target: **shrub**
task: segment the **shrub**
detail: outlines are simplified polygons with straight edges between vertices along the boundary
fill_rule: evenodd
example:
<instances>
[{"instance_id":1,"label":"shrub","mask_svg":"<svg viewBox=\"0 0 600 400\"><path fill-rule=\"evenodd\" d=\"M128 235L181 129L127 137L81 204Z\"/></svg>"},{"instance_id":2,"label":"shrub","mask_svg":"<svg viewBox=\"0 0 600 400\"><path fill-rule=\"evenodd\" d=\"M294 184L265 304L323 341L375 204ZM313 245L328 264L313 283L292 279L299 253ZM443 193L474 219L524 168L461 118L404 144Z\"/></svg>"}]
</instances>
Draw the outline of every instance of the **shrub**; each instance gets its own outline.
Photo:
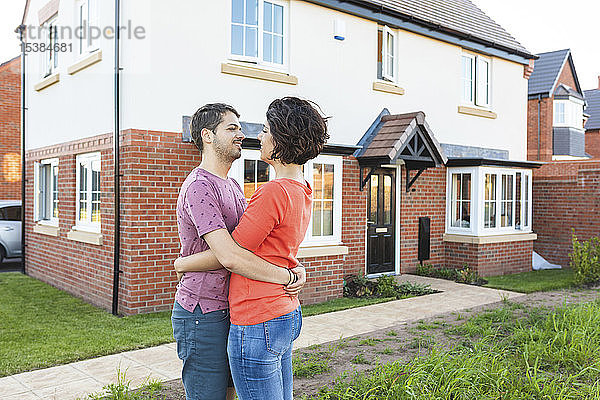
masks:
<instances>
[{"instance_id":1,"label":"shrub","mask_svg":"<svg viewBox=\"0 0 600 400\"><path fill-rule=\"evenodd\" d=\"M345 278L344 285L344 297L355 297L362 298L366 297L387 298L394 298L398 299L410 296L417 296L435 293L437 292L428 285L417 284L408 282L398 283L393 275L383 275L376 279L369 279L362 275L350 275Z\"/></svg>"},{"instance_id":2,"label":"shrub","mask_svg":"<svg viewBox=\"0 0 600 400\"><path fill-rule=\"evenodd\" d=\"M574 281L576 285L591 285L600 282L600 241L598 237L593 237L587 241L579 241L574 233L572 235L572 243L573 249L570 255L570 264L575 274Z\"/></svg>"},{"instance_id":3,"label":"shrub","mask_svg":"<svg viewBox=\"0 0 600 400\"><path fill-rule=\"evenodd\" d=\"M459 283L464 283L468 284L481 285L488 283L486 280L479 276L477 272L471 269L465 264L463 269L445 268L443 267L437 268L429 264L425 264L423 265L417 265L416 271L416 275L424 276L455 281Z\"/></svg>"}]
</instances>

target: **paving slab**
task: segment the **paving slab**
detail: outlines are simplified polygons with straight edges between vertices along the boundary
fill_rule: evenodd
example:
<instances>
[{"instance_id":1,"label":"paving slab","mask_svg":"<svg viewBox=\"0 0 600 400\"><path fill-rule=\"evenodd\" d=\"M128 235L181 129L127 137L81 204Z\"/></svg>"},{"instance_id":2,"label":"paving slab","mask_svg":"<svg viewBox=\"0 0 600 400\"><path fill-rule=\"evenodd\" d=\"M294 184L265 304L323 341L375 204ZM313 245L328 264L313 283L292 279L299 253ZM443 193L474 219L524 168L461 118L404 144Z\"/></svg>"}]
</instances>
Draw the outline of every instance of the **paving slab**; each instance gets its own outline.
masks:
<instances>
[{"instance_id":1,"label":"paving slab","mask_svg":"<svg viewBox=\"0 0 600 400\"><path fill-rule=\"evenodd\" d=\"M458 311L523 296L523 294L475 286L460 284L445 280L409 275L402 275L395 278L402 283L406 281L429 285L440 293L383 303L304 318L301 335L293 344L296 349L329 342L378 330L416 320L432 317L439 314ZM21 400L40 399L73 400L101 390L102 386L117 381L117 369L126 373L126 379L131 381L131 387L137 387L154 378L163 381L179 378L182 364L177 355L175 342L163 345L111 355L50 368L18 374L0 379L0 392L3 400Z\"/></svg>"}]
</instances>

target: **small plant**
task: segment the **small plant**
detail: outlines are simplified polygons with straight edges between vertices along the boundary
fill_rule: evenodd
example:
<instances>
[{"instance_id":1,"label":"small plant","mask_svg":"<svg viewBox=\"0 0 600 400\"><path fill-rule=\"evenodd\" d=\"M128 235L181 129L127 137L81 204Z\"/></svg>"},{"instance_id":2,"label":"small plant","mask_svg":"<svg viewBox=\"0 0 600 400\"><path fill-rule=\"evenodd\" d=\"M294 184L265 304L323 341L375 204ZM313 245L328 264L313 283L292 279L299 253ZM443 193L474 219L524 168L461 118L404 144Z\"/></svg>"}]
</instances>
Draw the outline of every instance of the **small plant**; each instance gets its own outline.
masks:
<instances>
[{"instance_id":1,"label":"small plant","mask_svg":"<svg viewBox=\"0 0 600 400\"><path fill-rule=\"evenodd\" d=\"M315 355L296 357L292 358L293 375L296 377L309 378L326 372L330 370L329 363L329 357L322 359Z\"/></svg>"},{"instance_id":2,"label":"small plant","mask_svg":"<svg viewBox=\"0 0 600 400\"><path fill-rule=\"evenodd\" d=\"M573 231L572 238L572 243L573 249L570 255L570 264L575 273L574 280L575 284L579 286L590 286L600 282L600 239L597 237L593 237L587 241L579 241Z\"/></svg>"},{"instance_id":3,"label":"small plant","mask_svg":"<svg viewBox=\"0 0 600 400\"><path fill-rule=\"evenodd\" d=\"M378 352L381 354L390 355L394 354L394 350L388 347L387 347L383 350Z\"/></svg>"},{"instance_id":4,"label":"small plant","mask_svg":"<svg viewBox=\"0 0 600 400\"><path fill-rule=\"evenodd\" d=\"M359 345L363 345L374 346L376 345L376 342L380 342L382 340L378 339L374 339L370 338L368 339L364 339L359 342Z\"/></svg>"},{"instance_id":5,"label":"small plant","mask_svg":"<svg viewBox=\"0 0 600 400\"><path fill-rule=\"evenodd\" d=\"M397 336L398 334L395 330L391 330L387 332L386 335L389 336Z\"/></svg>"},{"instance_id":6,"label":"small plant","mask_svg":"<svg viewBox=\"0 0 600 400\"><path fill-rule=\"evenodd\" d=\"M120 368L117 368L117 382L110 384L104 386L101 393L88 395L87 400L158 400L158 394L163 387L163 385L159 380L147 378L143 385L137 389L130 388L132 382L126 378L126 371L121 372ZM165 395L160 398L164 399Z\"/></svg>"},{"instance_id":7,"label":"small plant","mask_svg":"<svg viewBox=\"0 0 600 400\"><path fill-rule=\"evenodd\" d=\"M370 364L370 362L366 359L362 353L360 353L355 356L355 357L351 359L351 362L354 364Z\"/></svg>"},{"instance_id":8,"label":"small plant","mask_svg":"<svg viewBox=\"0 0 600 400\"><path fill-rule=\"evenodd\" d=\"M425 285L408 282L398 283L393 275L383 275L376 279L368 279L363 275L348 275L344 282L344 297L357 297L394 298L398 299L435 293L438 291L431 289L429 285Z\"/></svg>"}]
</instances>

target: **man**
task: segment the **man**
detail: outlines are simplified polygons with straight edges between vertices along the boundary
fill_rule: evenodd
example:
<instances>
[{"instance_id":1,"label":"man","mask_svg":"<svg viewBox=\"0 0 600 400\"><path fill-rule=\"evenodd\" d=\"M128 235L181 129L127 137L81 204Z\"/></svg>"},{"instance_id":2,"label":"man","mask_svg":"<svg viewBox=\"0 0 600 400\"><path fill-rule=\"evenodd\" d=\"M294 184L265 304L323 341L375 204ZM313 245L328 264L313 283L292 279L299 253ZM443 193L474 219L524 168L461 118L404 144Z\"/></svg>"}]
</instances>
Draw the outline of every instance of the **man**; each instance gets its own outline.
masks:
<instances>
[{"instance_id":1,"label":"man","mask_svg":"<svg viewBox=\"0 0 600 400\"><path fill-rule=\"evenodd\" d=\"M229 329L228 298L229 271L256 280L285 285L296 283L288 287L288 293L295 295L305 282L305 270L300 266L294 269L292 274L288 270L269 263L237 245L230 235L238 223L246 206L246 201L242 190L235 180L226 177L232 162L241 156L243 135L237 111L231 106L218 103L204 105L194 114L191 124L192 139L202 154L202 163L188 175L181 188L177 205L178 230L181 242L181 257L202 252L207 257L214 259L214 264L219 265L211 251L205 251L218 246L221 253L225 250L228 257L220 262L227 270L222 268L213 271L185 273L178 285L172 320L178 355L183 361L182 379L185 387L187 400L208 399L234 398L227 359L227 337Z\"/></svg>"}]
</instances>

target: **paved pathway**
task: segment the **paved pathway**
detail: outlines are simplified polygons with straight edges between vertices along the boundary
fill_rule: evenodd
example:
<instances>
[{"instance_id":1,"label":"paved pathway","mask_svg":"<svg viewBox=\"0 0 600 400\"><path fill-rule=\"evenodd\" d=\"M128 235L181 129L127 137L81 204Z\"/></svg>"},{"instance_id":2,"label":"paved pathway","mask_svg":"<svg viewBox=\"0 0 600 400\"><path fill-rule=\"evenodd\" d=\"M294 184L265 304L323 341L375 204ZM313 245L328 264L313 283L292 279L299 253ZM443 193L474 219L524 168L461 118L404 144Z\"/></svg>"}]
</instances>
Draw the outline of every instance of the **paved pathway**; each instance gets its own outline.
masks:
<instances>
[{"instance_id":1,"label":"paved pathway","mask_svg":"<svg viewBox=\"0 0 600 400\"><path fill-rule=\"evenodd\" d=\"M164 345L107 356L0 378L0 397L4 400L28 400L32 399L63 400L85 398L88 393L99 392L105 384L116 382L117 368L126 372L127 379L132 381L132 386L140 386L148 377L165 381L180 378L181 361L177 358L175 342ZM497 302L505 298L516 298L523 294L453 283L449 281L408 275L402 275L397 280L430 284L432 288L443 291L442 293L390 302L304 318L301 336L294 342L295 349L361 334L414 320L430 317L438 314L460 310Z\"/></svg>"}]
</instances>

